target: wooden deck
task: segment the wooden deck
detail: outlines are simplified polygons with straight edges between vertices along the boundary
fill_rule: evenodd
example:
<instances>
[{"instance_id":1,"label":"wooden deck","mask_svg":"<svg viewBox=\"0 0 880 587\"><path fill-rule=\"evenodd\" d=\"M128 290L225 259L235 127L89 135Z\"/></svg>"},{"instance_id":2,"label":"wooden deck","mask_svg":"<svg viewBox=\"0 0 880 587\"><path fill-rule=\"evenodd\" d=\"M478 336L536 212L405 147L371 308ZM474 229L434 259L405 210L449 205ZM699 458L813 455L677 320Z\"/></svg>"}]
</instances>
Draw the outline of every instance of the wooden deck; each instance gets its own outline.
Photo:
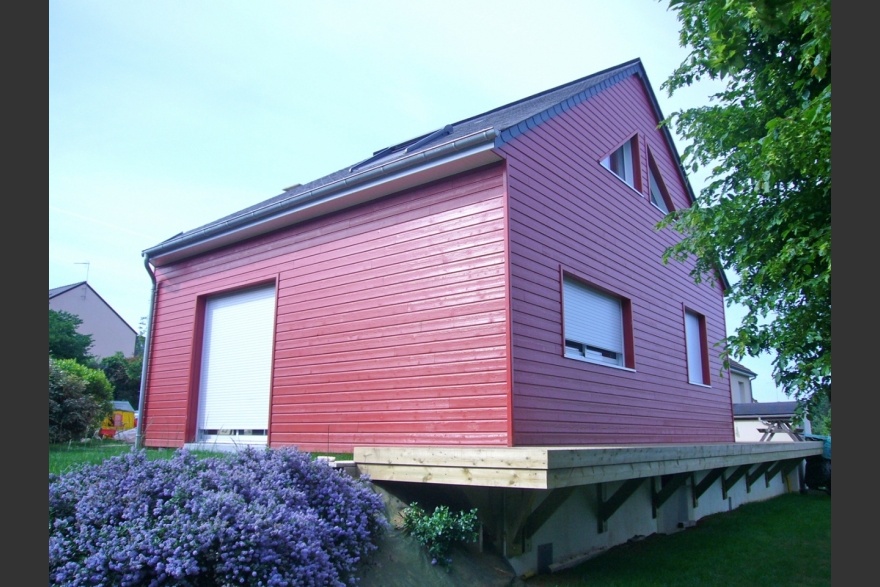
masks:
<instances>
[{"instance_id":1,"label":"wooden deck","mask_svg":"<svg viewBox=\"0 0 880 587\"><path fill-rule=\"evenodd\" d=\"M372 480L471 486L476 487L502 487L532 489L553 489L633 479L803 458L822 454L823 443L815 441L784 443L731 443L700 445L667 445L588 447L475 447L424 446L416 447L355 447L353 458L360 472L369 475Z\"/></svg>"}]
</instances>

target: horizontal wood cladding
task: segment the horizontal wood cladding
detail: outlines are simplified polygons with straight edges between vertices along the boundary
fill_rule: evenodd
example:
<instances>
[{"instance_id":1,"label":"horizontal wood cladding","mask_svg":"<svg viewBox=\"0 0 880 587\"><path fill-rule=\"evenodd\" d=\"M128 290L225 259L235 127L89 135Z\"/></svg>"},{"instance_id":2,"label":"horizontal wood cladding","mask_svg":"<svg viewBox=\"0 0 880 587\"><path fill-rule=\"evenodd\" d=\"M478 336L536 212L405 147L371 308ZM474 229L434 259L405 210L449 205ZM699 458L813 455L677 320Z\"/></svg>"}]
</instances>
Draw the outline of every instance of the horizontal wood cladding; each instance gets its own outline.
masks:
<instances>
[{"instance_id":1,"label":"horizontal wood cladding","mask_svg":"<svg viewBox=\"0 0 880 587\"><path fill-rule=\"evenodd\" d=\"M647 165L649 149L676 209L691 204L674 156L659 130L647 95L637 78L631 78L521 135L501 148L508 161L509 222L513 359L513 444L517 446L733 442L729 380L722 373L719 348L712 346L725 338L723 289L711 280L697 285L689 275L692 264L662 263L662 252L677 239L674 231L654 229L664 214L651 204L648 194ZM560 270L572 271L577 277L631 301L635 369L622 369L564 357ZM683 312L686 306L706 316L710 361L711 387L688 384ZM642 193L632 188L600 164L600 160L634 135L640 152Z\"/></svg>"},{"instance_id":2,"label":"horizontal wood cladding","mask_svg":"<svg viewBox=\"0 0 880 587\"><path fill-rule=\"evenodd\" d=\"M199 299L259 283L276 282L276 322L270 422L270 445L295 445L304 450L351 451L356 444L463 444L508 445L509 377L503 166L495 165L387 197L157 270L158 290L146 412L147 446L181 446L195 417L189 393L198 386L194 369L198 362Z\"/></svg>"},{"instance_id":3,"label":"horizontal wood cladding","mask_svg":"<svg viewBox=\"0 0 880 587\"><path fill-rule=\"evenodd\" d=\"M353 446L411 446L450 446L449 439L453 437L457 439L456 445L487 446L506 446L508 435L506 427L497 431L488 430L487 423L472 422L473 430L430 430L422 429L415 433L411 430L367 431L346 422L318 426L314 429L301 426L273 434L272 444L279 446L286 445L309 446L313 448L307 450L341 453L351 453Z\"/></svg>"}]
</instances>

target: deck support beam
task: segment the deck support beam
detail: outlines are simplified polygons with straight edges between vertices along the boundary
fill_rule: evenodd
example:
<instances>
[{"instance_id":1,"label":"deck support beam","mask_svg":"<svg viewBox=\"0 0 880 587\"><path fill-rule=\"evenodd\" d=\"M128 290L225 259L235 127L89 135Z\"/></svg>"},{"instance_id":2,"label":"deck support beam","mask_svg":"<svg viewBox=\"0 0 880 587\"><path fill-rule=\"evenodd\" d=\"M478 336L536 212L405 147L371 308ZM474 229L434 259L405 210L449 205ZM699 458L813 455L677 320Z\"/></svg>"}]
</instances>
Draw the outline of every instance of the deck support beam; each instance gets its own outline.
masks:
<instances>
[{"instance_id":1,"label":"deck support beam","mask_svg":"<svg viewBox=\"0 0 880 587\"><path fill-rule=\"evenodd\" d=\"M575 491L576 487L568 487L560 489L552 490L548 496L530 513L516 532L515 539L522 542L524 551L527 552L531 550L531 538L550 518L556 511L571 495Z\"/></svg>"},{"instance_id":2,"label":"deck support beam","mask_svg":"<svg viewBox=\"0 0 880 587\"><path fill-rule=\"evenodd\" d=\"M785 476L792 472L797 467L801 461L798 459L790 459L788 460L778 461L766 473L765 478L766 486L769 487L772 480L776 475L780 473Z\"/></svg>"},{"instance_id":3,"label":"deck support beam","mask_svg":"<svg viewBox=\"0 0 880 587\"><path fill-rule=\"evenodd\" d=\"M538 492L533 490L520 490L512 489L502 492L503 506L504 552L507 557L520 555L526 552L522 529L532 511L533 504L537 498Z\"/></svg>"},{"instance_id":4,"label":"deck support beam","mask_svg":"<svg viewBox=\"0 0 880 587\"><path fill-rule=\"evenodd\" d=\"M608 500L604 500L605 486L607 484L601 483L597 484L598 511L597 520L598 533L604 533L607 529L607 521L619 508L636 490L646 479L644 478L637 478L625 481Z\"/></svg>"},{"instance_id":5,"label":"deck support beam","mask_svg":"<svg viewBox=\"0 0 880 587\"><path fill-rule=\"evenodd\" d=\"M681 473L672 475L665 477L661 477L658 481L661 485L660 491L656 490L656 483L652 484L652 517L656 519L659 508L681 487L694 477L692 473Z\"/></svg>"},{"instance_id":6,"label":"deck support beam","mask_svg":"<svg viewBox=\"0 0 880 587\"><path fill-rule=\"evenodd\" d=\"M743 465L736 468L732 474L728 476L724 476L722 480L722 495L723 499L727 499L729 490L749 471L751 465Z\"/></svg>"},{"instance_id":7,"label":"deck support beam","mask_svg":"<svg viewBox=\"0 0 880 587\"><path fill-rule=\"evenodd\" d=\"M725 469L723 468L716 468L708 471L707 473L700 482L694 485L693 489L692 502L694 507L697 507L699 498L702 494L706 492L723 473Z\"/></svg>"},{"instance_id":8,"label":"deck support beam","mask_svg":"<svg viewBox=\"0 0 880 587\"><path fill-rule=\"evenodd\" d=\"M762 476L768 471L773 464L773 461L769 461L758 464L757 468L753 472L746 474L746 482L747 492L750 492L752 485Z\"/></svg>"}]
</instances>

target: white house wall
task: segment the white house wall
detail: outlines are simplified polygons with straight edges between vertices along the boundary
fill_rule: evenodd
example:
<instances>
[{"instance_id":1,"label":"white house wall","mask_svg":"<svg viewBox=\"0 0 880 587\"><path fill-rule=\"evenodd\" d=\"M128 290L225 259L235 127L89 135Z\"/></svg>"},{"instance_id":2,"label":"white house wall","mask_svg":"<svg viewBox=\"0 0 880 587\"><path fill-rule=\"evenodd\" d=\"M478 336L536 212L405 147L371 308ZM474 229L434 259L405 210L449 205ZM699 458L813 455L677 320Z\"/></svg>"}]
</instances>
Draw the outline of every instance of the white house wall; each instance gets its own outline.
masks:
<instances>
[{"instance_id":1,"label":"white house wall","mask_svg":"<svg viewBox=\"0 0 880 587\"><path fill-rule=\"evenodd\" d=\"M736 442L760 442L764 433L758 430L768 427L768 425L756 420L736 420L734 424L735 428L735 438ZM776 433L767 442L795 442L788 434L782 433Z\"/></svg>"},{"instance_id":2,"label":"white house wall","mask_svg":"<svg viewBox=\"0 0 880 587\"><path fill-rule=\"evenodd\" d=\"M49 310L64 311L77 316L83 321L77 329L78 333L91 335L93 344L89 351L91 355L101 358L108 357L120 352L127 358L134 354L137 333L89 286L84 283L77 287L55 296L49 299Z\"/></svg>"},{"instance_id":3,"label":"white house wall","mask_svg":"<svg viewBox=\"0 0 880 587\"><path fill-rule=\"evenodd\" d=\"M752 382L750 378L736 371L732 370L730 371L731 381L731 394L733 403L750 403L753 401ZM742 384L742 390L740 385L740 384Z\"/></svg>"}]
</instances>

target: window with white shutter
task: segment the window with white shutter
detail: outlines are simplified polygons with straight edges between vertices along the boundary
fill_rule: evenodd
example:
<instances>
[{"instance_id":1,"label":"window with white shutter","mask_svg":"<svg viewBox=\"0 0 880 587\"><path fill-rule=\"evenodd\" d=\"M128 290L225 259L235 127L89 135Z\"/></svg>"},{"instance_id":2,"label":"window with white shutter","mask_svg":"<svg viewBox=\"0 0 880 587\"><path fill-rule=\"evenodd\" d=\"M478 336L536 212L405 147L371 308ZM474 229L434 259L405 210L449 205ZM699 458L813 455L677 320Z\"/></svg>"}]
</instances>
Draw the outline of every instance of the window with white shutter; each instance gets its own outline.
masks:
<instances>
[{"instance_id":1,"label":"window with white shutter","mask_svg":"<svg viewBox=\"0 0 880 587\"><path fill-rule=\"evenodd\" d=\"M565 356L601 363L620 366L625 366L625 336L623 303L621 299L591 287L573 278L566 276L563 281L563 287Z\"/></svg>"},{"instance_id":2,"label":"window with white shutter","mask_svg":"<svg viewBox=\"0 0 880 587\"><path fill-rule=\"evenodd\" d=\"M709 385L708 370L708 358L705 334L705 321L704 317L690 310L685 310L685 327L687 354L688 380L692 383Z\"/></svg>"},{"instance_id":3,"label":"window with white shutter","mask_svg":"<svg viewBox=\"0 0 880 587\"><path fill-rule=\"evenodd\" d=\"M198 442L209 442L253 444L266 444L268 440L269 404L272 354L274 337L275 285L210 298L206 301L199 395Z\"/></svg>"}]
</instances>

